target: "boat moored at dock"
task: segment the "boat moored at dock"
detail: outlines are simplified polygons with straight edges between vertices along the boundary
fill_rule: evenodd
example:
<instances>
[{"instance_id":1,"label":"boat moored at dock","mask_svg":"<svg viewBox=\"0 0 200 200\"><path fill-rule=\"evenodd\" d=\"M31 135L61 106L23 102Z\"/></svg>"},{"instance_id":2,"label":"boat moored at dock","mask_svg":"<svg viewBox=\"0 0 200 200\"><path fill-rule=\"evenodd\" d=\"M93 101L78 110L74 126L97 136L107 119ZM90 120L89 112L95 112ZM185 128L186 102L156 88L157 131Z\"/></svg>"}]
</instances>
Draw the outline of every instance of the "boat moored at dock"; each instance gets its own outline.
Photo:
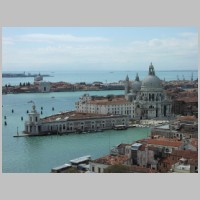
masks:
<instances>
[{"instance_id":1,"label":"boat moored at dock","mask_svg":"<svg viewBox=\"0 0 200 200\"><path fill-rule=\"evenodd\" d=\"M115 130L126 130L127 128L127 126L125 125L116 125L112 128Z\"/></svg>"}]
</instances>

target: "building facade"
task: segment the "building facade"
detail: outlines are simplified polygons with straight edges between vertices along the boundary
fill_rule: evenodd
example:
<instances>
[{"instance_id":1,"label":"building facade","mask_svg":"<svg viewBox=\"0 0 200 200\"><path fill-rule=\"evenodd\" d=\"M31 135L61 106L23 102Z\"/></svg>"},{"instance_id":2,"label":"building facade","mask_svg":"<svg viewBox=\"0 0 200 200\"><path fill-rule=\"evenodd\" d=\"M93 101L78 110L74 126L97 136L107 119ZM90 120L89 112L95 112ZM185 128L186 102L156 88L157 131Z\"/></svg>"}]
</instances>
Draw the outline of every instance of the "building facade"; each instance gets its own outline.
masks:
<instances>
[{"instance_id":1,"label":"building facade","mask_svg":"<svg viewBox=\"0 0 200 200\"><path fill-rule=\"evenodd\" d=\"M76 104L77 111L82 112L86 112L104 114L109 114L107 113L116 114L127 115L131 119L150 119L157 118L161 119L170 117L172 113L172 102L164 92L161 80L155 75L155 71L152 63L149 67L149 72L147 77L141 82L137 73L136 77L134 82L130 81L128 75L125 80L125 93L124 97L118 98L118 97L97 99L93 99L87 94L83 95Z\"/></svg>"},{"instance_id":2,"label":"building facade","mask_svg":"<svg viewBox=\"0 0 200 200\"><path fill-rule=\"evenodd\" d=\"M92 113L105 114L124 115L128 116L130 118L134 118L134 105L133 103L128 101L123 97L107 97L100 99L101 100L95 99L93 100L91 96L88 95L90 94L85 94L81 97L80 97L78 102L76 102L76 110L79 112L85 112Z\"/></svg>"},{"instance_id":3,"label":"building facade","mask_svg":"<svg viewBox=\"0 0 200 200\"><path fill-rule=\"evenodd\" d=\"M64 112L49 116L41 119L40 114L36 111L35 106L36 105L33 105L33 109L29 114L28 122L27 120L25 123L25 128L24 133L29 134L42 134L47 133L45 134L60 133L58 134L67 133L77 132L79 133L87 131L99 131L108 129L112 129L117 125L123 125L128 126L128 118L127 116L119 115L113 115L109 114L105 115L92 113L81 113L74 111Z\"/></svg>"},{"instance_id":4,"label":"building facade","mask_svg":"<svg viewBox=\"0 0 200 200\"><path fill-rule=\"evenodd\" d=\"M40 83L39 81L38 90L43 93L50 92L51 88L51 86L50 82L41 81Z\"/></svg>"}]
</instances>

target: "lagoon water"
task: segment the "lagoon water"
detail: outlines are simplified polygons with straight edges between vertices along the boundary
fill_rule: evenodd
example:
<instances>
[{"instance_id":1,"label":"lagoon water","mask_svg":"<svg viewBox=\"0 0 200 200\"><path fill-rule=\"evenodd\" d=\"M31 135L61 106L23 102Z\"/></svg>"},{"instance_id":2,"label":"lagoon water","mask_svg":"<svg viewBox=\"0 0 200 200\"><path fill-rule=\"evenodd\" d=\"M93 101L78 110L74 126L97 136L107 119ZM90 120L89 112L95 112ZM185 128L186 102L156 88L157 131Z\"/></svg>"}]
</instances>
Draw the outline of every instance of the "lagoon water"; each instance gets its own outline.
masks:
<instances>
[{"instance_id":1,"label":"lagoon water","mask_svg":"<svg viewBox=\"0 0 200 200\"><path fill-rule=\"evenodd\" d=\"M43 114L40 116L43 117L62 111L75 109L75 103L84 92L82 92L71 92L49 93L25 94L8 94L2 96L2 173L8 173L16 172L25 173L37 173L50 172L51 168L61 165L65 163L69 163L69 160L78 157L86 155L91 155L93 159L108 154L110 148L121 143L130 143L134 141L147 136L150 132L149 128L134 128L122 131L117 131L111 130L98 133L92 133L77 135L75 134L59 136L33 137L24 137L16 138L12 137L17 134L17 130L21 133L24 129L24 122L28 117L26 112L31 109L31 104L27 101L35 101L37 111L41 111L41 107L43 107ZM73 83L83 81L88 83L93 81L112 82L122 80L128 73L130 78L134 80L136 72L125 72L102 72L80 73L71 72L60 73L62 72L52 73L55 77L45 77L44 80L51 81L65 81ZM178 73L180 80L183 73L187 80L189 80L192 73L195 80L197 77L197 71L175 71L173 72L161 72L155 73L162 79L171 80L175 80ZM33 78L2 78L3 85L10 83L12 85L17 85L21 82L33 82ZM124 91L119 91L93 91L87 92L92 95L124 94ZM142 80L147 74L147 72L140 72L139 75ZM4 125L5 120L7 122L7 126ZM54 107L55 111L52 111L52 107ZM12 109L14 109L14 113L11 113ZM23 121L21 121L21 117L23 117ZM4 118L6 115L6 120Z\"/></svg>"},{"instance_id":2,"label":"lagoon water","mask_svg":"<svg viewBox=\"0 0 200 200\"><path fill-rule=\"evenodd\" d=\"M3 104L2 111L2 172L23 172L21 173L30 172L28 173L37 172L50 172L51 168L61 165L65 163L69 163L69 160L78 157L86 155L91 155L93 159L108 154L110 148L120 143L130 143L141 138L146 137L149 133L149 128L134 128L123 131L114 131L114 130L97 133L79 134L73 134L58 136L32 137L23 137L15 138L12 136L17 134L17 126L19 132L24 131L24 122L28 117L26 112L31 109L32 105L28 101L32 100L36 103L36 108L39 112L43 106L43 113L42 117L65 110L74 110L74 103L84 92L60 92L62 93L30 94L13 94L3 95L2 99ZM92 95L122 94L124 91L102 91L100 92L88 92ZM8 122L6 127L4 121ZM22 115L24 120L22 122L21 120ZM54 107L55 111L52 111L52 107ZM12 113L12 109L14 109L14 113ZM3 119L6 115L6 120ZM56 98L51 98L53 96Z\"/></svg>"},{"instance_id":3,"label":"lagoon water","mask_svg":"<svg viewBox=\"0 0 200 200\"><path fill-rule=\"evenodd\" d=\"M40 71L41 74L47 74L53 76L51 77L44 77L44 80L48 81L53 82L63 81L73 83L82 82L91 83L95 81L100 81L105 83L108 82L117 82L120 80L124 80L127 74L129 75L130 80L134 80L136 75L136 73L138 73L141 80L145 78L148 72L146 71L68 71L52 72ZM183 81L183 75L186 80L191 80L191 76L193 73L193 79L196 80L198 76L198 71L196 70L188 70L180 71L182 70L176 71L156 71L156 74L160 79L168 81L173 80L177 80L177 75L181 81L182 79ZM26 77L28 78L3 78L3 85L8 84L15 85L19 85L20 82L28 82L32 83L34 78L30 77ZM33 74L37 74L40 72L28 72ZM20 73L24 73L22 72L17 72ZM27 71L26 74L28 73Z\"/></svg>"}]
</instances>

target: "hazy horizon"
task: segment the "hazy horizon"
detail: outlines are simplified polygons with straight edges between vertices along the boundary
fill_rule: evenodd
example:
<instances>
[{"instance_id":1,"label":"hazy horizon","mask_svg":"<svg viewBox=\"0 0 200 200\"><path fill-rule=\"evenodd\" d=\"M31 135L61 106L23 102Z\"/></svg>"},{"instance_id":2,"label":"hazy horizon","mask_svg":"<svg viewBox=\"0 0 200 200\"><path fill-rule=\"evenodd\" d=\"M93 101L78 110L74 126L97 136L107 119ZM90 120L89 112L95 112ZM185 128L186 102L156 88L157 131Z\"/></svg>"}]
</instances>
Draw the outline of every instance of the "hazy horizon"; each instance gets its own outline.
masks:
<instances>
[{"instance_id":1,"label":"hazy horizon","mask_svg":"<svg viewBox=\"0 0 200 200\"><path fill-rule=\"evenodd\" d=\"M19 72L22 73L26 72L24 73L35 72L33 73L40 72L47 72L51 73L58 72L76 72L74 71L85 72L83 71L88 72L103 71L108 72L106 71L111 72L120 72L120 71L124 72L128 71L126 72L146 72L149 70L125 70L127 69L122 70L118 69L120 70L111 70L107 69L103 70L98 69L94 70L86 69L88 70L80 70L76 69L78 70L55 70L57 71L49 70L51 71L47 70L14 70L16 71L12 70L2 71L2 73L9 72L7 73L13 72L13 73L17 72L18 74ZM197 69L192 69L176 70L156 70L156 72L168 72L185 71L198 71L198 67Z\"/></svg>"}]
</instances>

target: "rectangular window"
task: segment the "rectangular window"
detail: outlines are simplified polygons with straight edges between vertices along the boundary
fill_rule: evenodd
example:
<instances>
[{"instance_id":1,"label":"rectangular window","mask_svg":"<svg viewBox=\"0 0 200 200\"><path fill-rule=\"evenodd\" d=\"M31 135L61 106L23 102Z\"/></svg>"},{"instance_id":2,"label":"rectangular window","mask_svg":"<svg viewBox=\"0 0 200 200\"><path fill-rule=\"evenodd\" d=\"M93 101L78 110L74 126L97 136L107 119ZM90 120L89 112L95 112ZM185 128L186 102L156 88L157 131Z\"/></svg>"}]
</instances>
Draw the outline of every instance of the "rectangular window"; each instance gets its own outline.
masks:
<instances>
[{"instance_id":1,"label":"rectangular window","mask_svg":"<svg viewBox=\"0 0 200 200\"><path fill-rule=\"evenodd\" d=\"M95 169L93 165L92 170L92 172L94 172L94 168Z\"/></svg>"},{"instance_id":2,"label":"rectangular window","mask_svg":"<svg viewBox=\"0 0 200 200\"><path fill-rule=\"evenodd\" d=\"M101 168L98 168L98 173L101 173Z\"/></svg>"}]
</instances>

